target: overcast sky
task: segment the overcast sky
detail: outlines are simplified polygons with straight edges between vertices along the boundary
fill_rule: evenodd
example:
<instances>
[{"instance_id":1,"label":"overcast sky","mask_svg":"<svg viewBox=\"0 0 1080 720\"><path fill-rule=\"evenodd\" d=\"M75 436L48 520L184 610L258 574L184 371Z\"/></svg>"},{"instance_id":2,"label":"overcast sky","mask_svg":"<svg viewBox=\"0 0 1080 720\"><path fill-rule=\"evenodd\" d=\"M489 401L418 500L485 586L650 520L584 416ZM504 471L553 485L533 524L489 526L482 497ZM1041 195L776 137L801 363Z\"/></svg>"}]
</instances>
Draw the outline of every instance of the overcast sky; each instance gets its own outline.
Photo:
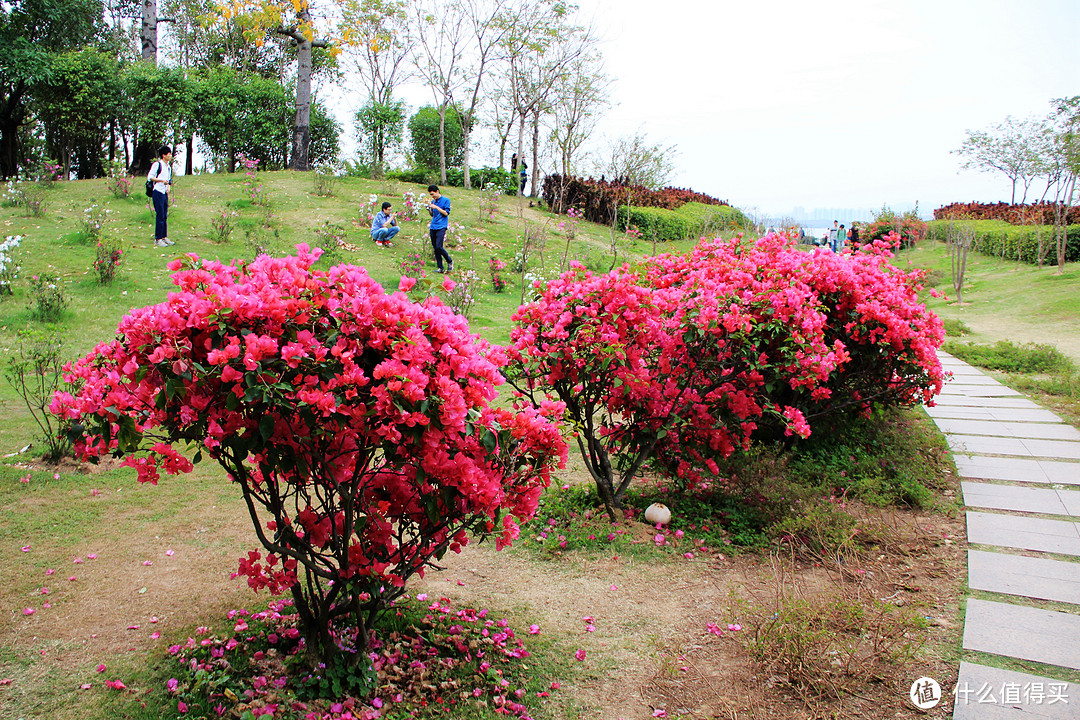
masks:
<instances>
[{"instance_id":1,"label":"overcast sky","mask_svg":"<svg viewBox=\"0 0 1080 720\"><path fill-rule=\"evenodd\" d=\"M900 206L918 201L924 215L947 202L1008 200L1011 187L1006 178L960 170L960 160L949 152L961 146L967 129L982 129L1005 118L1046 114L1051 98L1080 94L1080 0L694 0L578 0L583 20L592 17L601 34L608 73L614 77L613 108L606 114L595 142L641 130L653 141L678 146L674 182L767 214L782 214L794 208Z\"/></svg>"}]
</instances>

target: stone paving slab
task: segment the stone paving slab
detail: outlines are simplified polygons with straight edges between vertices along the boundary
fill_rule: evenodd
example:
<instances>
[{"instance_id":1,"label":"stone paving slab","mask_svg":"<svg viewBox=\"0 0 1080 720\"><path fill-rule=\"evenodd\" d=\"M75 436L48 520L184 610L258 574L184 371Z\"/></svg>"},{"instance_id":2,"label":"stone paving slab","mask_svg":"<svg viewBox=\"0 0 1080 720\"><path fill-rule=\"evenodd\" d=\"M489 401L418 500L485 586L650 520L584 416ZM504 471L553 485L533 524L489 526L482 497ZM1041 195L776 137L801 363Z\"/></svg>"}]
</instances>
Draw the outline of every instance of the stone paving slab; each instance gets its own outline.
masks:
<instances>
[{"instance_id":1,"label":"stone paving slab","mask_svg":"<svg viewBox=\"0 0 1080 720\"><path fill-rule=\"evenodd\" d=\"M964 374L954 373L953 379L946 382L946 385L987 386L1005 388L1008 387L996 379L981 373Z\"/></svg>"},{"instance_id":2,"label":"stone paving slab","mask_svg":"<svg viewBox=\"0 0 1080 720\"><path fill-rule=\"evenodd\" d=\"M991 397L1022 396L1020 392L999 383L995 386L991 386L967 384L947 383L943 386L941 395L962 395L966 397Z\"/></svg>"},{"instance_id":3,"label":"stone paving slab","mask_svg":"<svg viewBox=\"0 0 1080 720\"><path fill-rule=\"evenodd\" d=\"M994 437L971 435L947 434L946 438L951 450L956 453L994 455L992 454L1061 459L1080 459L1080 442L1061 440L1047 440L1020 438Z\"/></svg>"},{"instance_id":4,"label":"stone paving slab","mask_svg":"<svg viewBox=\"0 0 1080 720\"><path fill-rule=\"evenodd\" d=\"M984 420L953 418L933 418L942 432L956 434L997 436L1054 440L1080 440L1080 430L1070 425L1061 423L1006 422L995 420Z\"/></svg>"},{"instance_id":5,"label":"stone paving slab","mask_svg":"<svg viewBox=\"0 0 1080 720\"><path fill-rule=\"evenodd\" d=\"M935 399L935 406L987 407L1000 408L1040 409L1039 405L1027 398L1021 397L971 397L960 395L938 395Z\"/></svg>"},{"instance_id":6,"label":"stone paving slab","mask_svg":"<svg viewBox=\"0 0 1080 720\"><path fill-rule=\"evenodd\" d=\"M969 550L968 555L968 565L969 587L973 589L1071 603L1080 604L1080 563L975 550Z\"/></svg>"},{"instance_id":7,"label":"stone paving slab","mask_svg":"<svg viewBox=\"0 0 1080 720\"><path fill-rule=\"evenodd\" d=\"M1076 669L1080 669L1080 644L1075 640L1080 637L1080 615L1004 603L968 598L962 648Z\"/></svg>"},{"instance_id":8,"label":"stone paving slab","mask_svg":"<svg viewBox=\"0 0 1080 720\"><path fill-rule=\"evenodd\" d=\"M961 662L956 688L953 720L1075 720L1080 714L1080 685L973 663Z\"/></svg>"},{"instance_id":9,"label":"stone paving slab","mask_svg":"<svg viewBox=\"0 0 1080 720\"><path fill-rule=\"evenodd\" d=\"M967 506L1024 512L1060 515L1072 515L1069 508L1080 509L1080 491L1073 491L1051 489L969 482L962 482L961 486L964 502Z\"/></svg>"},{"instance_id":10,"label":"stone paving slab","mask_svg":"<svg viewBox=\"0 0 1080 720\"><path fill-rule=\"evenodd\" d=\"M966 513L968 539L969 543L1054 553L1080 557L1080 524L1065 520L1056 520L970 511Z\"/></svg>"},{"instance_id":11,"label":"stone paving slab","mask_svg":"<svg viewBox=\"0 0 1080 720\"><path fill-rule=\"evenodd\" d=\"M1022 423L1061 423L1062 419L1051 411L1043 409L1002 408L951 406L937 406L923 408L934 419L948 418L953 419L988 420Z\"/></svg>"},{"instance_id":12,"label":"stone paving slab","mask_svg":"<svg viewBox=\"0 0 1080 720\"><path fill-rule=\"evenodd\" d=\"M974 455L954 455L954 461L961 476L967 478L1001 480L1038 483L1080 485L1080 463L1026 458L1004 457L991 457Z\"/></svg>"}]
</instances>

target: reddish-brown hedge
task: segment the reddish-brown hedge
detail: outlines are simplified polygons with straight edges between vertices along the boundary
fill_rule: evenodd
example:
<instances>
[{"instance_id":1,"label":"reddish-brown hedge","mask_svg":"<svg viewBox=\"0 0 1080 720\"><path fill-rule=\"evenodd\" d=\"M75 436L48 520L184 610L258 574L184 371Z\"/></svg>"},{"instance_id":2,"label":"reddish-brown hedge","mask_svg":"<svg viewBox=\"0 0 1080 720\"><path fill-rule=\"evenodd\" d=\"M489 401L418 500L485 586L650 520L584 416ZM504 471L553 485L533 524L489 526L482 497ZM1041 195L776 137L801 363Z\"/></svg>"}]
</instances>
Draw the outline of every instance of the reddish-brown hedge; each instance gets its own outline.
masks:
<instances>
[{"instance_id":1,"label":"reddish-brown hedge","mask_svg":"<svg viewBox=\"0 0 1080 720\"><path fill-rule=\"evenodd\" d=\"M542 197L549 208L558 213L564 213L569 206L583 211L585 219L602 224L611 224L617 206L630 204L636 207L655 207L673 210L689 202L697 202L710 205L729 205L729 203L689 189L666 187L655 191L639 185L630 185L618 180L613 181L588 179L554 174L547 176L542 187Z\"/></svg>"},{"instance_id":2,"label":"reddish-brown hedge","mask_svg":"<svg viewBox=\"0 0 1080 720\"><path fill-rule=\"evenodd\" d=\"M1050 202L1041 202L1029 204L989 203L953 203L934 210L934 220L958 219L997 220L1016 225L1047 225L1055 223L1055 204ZM1080 207L1069 208L1066 224L1080 224Z\"/></svg>"}]
</instances>

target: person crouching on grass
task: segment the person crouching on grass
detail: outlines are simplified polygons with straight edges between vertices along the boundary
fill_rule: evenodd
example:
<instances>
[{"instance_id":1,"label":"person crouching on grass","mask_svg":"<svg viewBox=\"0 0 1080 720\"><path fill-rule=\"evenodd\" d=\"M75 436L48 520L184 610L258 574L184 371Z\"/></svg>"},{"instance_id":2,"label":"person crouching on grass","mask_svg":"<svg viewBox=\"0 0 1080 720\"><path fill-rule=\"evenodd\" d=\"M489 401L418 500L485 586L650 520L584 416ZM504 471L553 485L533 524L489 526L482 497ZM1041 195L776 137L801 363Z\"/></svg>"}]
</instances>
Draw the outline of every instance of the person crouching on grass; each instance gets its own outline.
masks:
<instances>
[{"instance_id":1,"label":"person crouching on grass","mask_svg":"<svg viewBox=\"0 0 1080 720\"><path fill-rule=\"evenodd\" d=\"M389 247L391 239L401 230L397 223L395 213L390 212L391 206L391 202L383 202L379 213L374 217L371 229L371 235L376 244L382 247Z\"/></svg>"},{"instance_id":2,"label":"person crouching on grass","mask_svg":"<svg viewBox=\"0 0 1080 720\"><path fill-rule=\"evenodd\" d=\"M438 273L453 272L453 261L443 246L446 232L448 227L448 218L451 207L450 199L440 193L438 186L433 184L428 186L428 191L431 197L431 202L425 207L431 212L432 218L429 228L429 233L435 256ZM444 257L448 264L446 269L443 268L443 261Z\"/></svg>"}]
</instances>

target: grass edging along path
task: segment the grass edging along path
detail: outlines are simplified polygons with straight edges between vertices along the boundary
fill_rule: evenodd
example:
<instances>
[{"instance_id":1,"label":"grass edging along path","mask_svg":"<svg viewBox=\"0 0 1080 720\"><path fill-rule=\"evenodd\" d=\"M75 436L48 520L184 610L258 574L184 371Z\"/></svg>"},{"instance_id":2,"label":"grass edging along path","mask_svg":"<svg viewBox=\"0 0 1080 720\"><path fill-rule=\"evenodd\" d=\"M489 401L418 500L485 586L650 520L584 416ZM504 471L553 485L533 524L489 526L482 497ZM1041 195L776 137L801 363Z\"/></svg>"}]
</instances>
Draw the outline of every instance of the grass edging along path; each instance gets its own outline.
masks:
<instances>
[{"instance_id":1,"label":"grass edging along path","mask_svg":"<svg viewBox=\"0 0 1080 720\"><path fill-rule=\"evenodd\" d=\"M580 469L569 468L546 506L563 508L537 518L511 552L495 555L488 546L472 547L414 590L506 615L521 638L534 623L540 632L528 642L530 675L548 682L522 688L535 717L647 718L662 709L668 716L707 717L732 712L751 717L800 717L808 711L888 717L905 712L906 683L922 673L947 678L956 641L955 602L958 525L948 508L951 481L941 464L940 441L889 450L930 461L941 479L908 498L939 511L882 509L851 499L857 493L879 503L910 486L854 433L848 459L825 452L804 458L795 474L766 451L742 469L747 487L796 474L816 477L817 489L800 496L802 523L786 528L791 541L777 541L752 525L739 503L723 505L724 520L709 523L717 509L701 498L669 499L683 525L662 533L631 519L612 528L562 496L587 481ZM159 717L177 714L177 701L164 690L176 667L165 650L205 625L219 633L231 631L226 610L266 606L239 582L226 579L253 538L229 482L209 468L150 487L137 486L129 469L102 466L85 475L69 465L58 470L33 462L33 452L8 459L0 474L0 530L4 548L1 597L11 619L0 638L0 717ZM220 258L251 255L257 246L281 254L300 241L316 244L316 229L340 224L354 249L339 249L336 260L354 260L387 286L396 287L401 262L410 251L427 252L424 222L407 223L392 251L374 247L358 208L376 194L400 207L402 194L422 187L350 179L338 182L334 198L317 196L309 175L282 172L260 176L271 205L252 204L240 175L186 177L176 187L170 221L173 249L152 248L151 214L143 198L106 200L103 181L64 183L50 194L51 208L45 218L28 218L14 207L0 210L7 233L24 235L15 294L0 305L0 350L9 358L17 331L28 323L25 282L31 275L55 272L72 302L59 321L71 357L110 337L118 319L128 308L159 302L170 288L165 263L182 251ZM447 187L461 231L452 252L457 270L475 269L483 286L472 313L473 330L495 342L507 341L508 319L521 298L523 278L510 272L507 292L494 293L486 265L492 255L512 266L526 222L546 230L546 251L533 259L531 270L550 275L567 255L599 270L611 266L609 229L582 222L568 251L554 218L513 198L504 198L492 223L480 218L480 194ZM96 251L79 230L84 207L107 203L114 212L107 224L125 243L124 266L112 287L100 286L89 269ZM31 422L6 384L0 391L7 411L0 421L0 454L18 451L31 435ZM820 683L775 660L808 638ZM227 205L238 217L229 243L210 243L210 224ZM652 245L618 239L619 262L642 257ZM869 626L897 640L883 651L860 644ZM636 494L639 505L665 492L645 483ZM760 553L743 555L724 542L757 542ZM773 616L818 618L812 623L771 623ZM477 717L495 717L491 705L468 710ZM123 681L127 689L107 689L105 681ZM844 626L829 613L841 607Z\"/></svg>"}]
</instances>

